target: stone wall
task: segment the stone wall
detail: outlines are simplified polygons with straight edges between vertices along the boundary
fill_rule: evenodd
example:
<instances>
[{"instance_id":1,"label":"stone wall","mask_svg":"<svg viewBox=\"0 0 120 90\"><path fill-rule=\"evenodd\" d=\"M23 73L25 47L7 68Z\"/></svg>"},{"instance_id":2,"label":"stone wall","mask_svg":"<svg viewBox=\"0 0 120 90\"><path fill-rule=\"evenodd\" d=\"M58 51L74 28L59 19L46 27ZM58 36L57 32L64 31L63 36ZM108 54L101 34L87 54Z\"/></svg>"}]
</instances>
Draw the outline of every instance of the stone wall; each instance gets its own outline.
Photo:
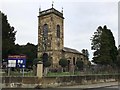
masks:
<instances>
[{"instance_id":1,"label":"stone wall","mask_svg":"<svg viewBox=\"0 0 120 90\"><path fill-rule=\"evenodd\" d=\"M110 82L117 81L118 79L118 75L85 75L83 76L68 76L52 77L45 77L41 78L35 77L2 77L3 86L4 88L7 87L14 87L14 88L19 86L20 87L22 88L27 87L34 88L38 86L43 87L41 88L52 87L64 86L69 85L77 85L88 84L99 83L106 82Z\"/></svg>"}]
</instances>

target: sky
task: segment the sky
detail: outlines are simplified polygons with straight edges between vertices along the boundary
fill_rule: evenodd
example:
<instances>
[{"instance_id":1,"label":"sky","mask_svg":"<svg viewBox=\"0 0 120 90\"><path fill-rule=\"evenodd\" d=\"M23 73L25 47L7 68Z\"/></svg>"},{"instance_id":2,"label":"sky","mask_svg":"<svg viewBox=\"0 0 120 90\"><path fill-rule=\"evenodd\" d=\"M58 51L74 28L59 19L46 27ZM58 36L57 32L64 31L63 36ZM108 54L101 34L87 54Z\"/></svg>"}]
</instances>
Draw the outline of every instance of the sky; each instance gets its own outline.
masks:
<instances>
[{"instance_id":1,"label":"sky","mask_svg":"<svg viewBox=\"0 0 120 90\"><path fill-rule=\"evenodd\" d=\"M51 8L52 6L52 1L54 1L54 8L58 10L59 11L61 11L63 6L63 8L64 24L64 46L67 47L71 48L76 49L79 51L81 51L83 49L88 49L88 50L90 54L90 59L92 59L91 42L90 40L92 36L98 27L98 26L102 26L107 25L108 28L112 31L115 38L116 44L117 47L118 45L118 0L0 0L0 10L7 15L8 20L11 26L15 27L16 32L17 30L16 37L16 44L24 45L29 42L35 44L37 44L38 40L38 19L39 9L41 6L41 10L45 10Z\"/></svg>"}]
</instances>

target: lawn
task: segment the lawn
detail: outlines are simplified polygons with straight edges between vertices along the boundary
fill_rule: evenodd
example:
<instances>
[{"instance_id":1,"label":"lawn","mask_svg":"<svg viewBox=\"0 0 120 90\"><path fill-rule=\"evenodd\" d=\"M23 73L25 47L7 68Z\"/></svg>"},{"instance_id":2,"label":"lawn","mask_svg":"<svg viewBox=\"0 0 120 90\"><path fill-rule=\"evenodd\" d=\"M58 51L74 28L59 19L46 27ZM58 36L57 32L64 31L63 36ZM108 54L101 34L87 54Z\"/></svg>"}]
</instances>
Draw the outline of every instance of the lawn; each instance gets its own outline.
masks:
<instances>
[{"instance_id":1,"label":"lawn","mask_svg":"<svg viewBox=\"0 0 120 90\"><path fill-rule=\"evenodd\" d=\"M29 72L24 72L24 75L23 72L11 71L9 75L12 76L34 76L34 75L33 71ZM8 76L8 73L4 73L6 72L2 73L2 76Z\"/></svg>"}]
</instances>

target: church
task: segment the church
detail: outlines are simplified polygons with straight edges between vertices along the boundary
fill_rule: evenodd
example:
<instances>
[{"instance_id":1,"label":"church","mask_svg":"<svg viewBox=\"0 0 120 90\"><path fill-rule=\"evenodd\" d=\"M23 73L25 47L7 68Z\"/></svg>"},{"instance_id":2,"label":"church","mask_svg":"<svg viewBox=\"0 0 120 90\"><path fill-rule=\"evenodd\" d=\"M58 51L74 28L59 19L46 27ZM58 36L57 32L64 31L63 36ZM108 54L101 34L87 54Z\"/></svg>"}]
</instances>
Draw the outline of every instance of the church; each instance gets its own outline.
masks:
<instances>
[{"instance_id":1,"label":"church","mask_svg":"<svg viewBox=\"0 0 120 90\"><path fill-rule=\"evenodd\" d=\"M49 56L52 62L51 68L58 68L60 67L59 62L60 59L62 58L66 58L68 61L68 65L69 69L75 66L76 62L78 59L82 60L86 65L88 62L87 56L86 56L82 53L75 49L67 48L69 47L64 47L64 24L63 9L61 12L57 10L52 6L52 8L45 10L41 11L39 8L38 24L38 58L39 58L44 55L48 55L48 58Z\"/></svg>"}]
</instances>

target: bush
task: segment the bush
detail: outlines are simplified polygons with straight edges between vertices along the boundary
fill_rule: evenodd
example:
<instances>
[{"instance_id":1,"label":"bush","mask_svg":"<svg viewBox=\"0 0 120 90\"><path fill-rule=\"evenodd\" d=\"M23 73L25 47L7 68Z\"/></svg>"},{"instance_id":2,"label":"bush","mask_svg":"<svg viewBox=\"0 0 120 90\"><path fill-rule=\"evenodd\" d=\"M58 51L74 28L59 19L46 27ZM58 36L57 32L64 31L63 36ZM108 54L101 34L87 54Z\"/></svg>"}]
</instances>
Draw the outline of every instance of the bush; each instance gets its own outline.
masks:
<instances>
[{"instance_id":1,"label":"bush","mask_svg":"<svg viewBox=\"0 0 120 90\"><path fill-rule=\"evenodd\" d=\"M47 60L49 61L47 61L43 63L45 67L50 67L51 65L51 61Z\"/></svg>"},{"instance_id":2,"label":"bush","mask_svg":"<svg viewBox=\"0 0 120 90\"><path fill-rule=\"evenodd\" d=\"M67 66L68 64L68 63L67 59L60 59L59 64L59 66L60 64L62 68L63 66L63 68Z\"/></svg>"},{"instance_id":3,"label":"bush","mask_svg":"<svg viewBox=\"0 0 120 90\"><path fill-rule=\"evenodd\" d=\"M76 62L76 66L77 66L79 70L83 70L84 64L84 62L80 60L77 60Z\"/></svg>"}]
</instances>

